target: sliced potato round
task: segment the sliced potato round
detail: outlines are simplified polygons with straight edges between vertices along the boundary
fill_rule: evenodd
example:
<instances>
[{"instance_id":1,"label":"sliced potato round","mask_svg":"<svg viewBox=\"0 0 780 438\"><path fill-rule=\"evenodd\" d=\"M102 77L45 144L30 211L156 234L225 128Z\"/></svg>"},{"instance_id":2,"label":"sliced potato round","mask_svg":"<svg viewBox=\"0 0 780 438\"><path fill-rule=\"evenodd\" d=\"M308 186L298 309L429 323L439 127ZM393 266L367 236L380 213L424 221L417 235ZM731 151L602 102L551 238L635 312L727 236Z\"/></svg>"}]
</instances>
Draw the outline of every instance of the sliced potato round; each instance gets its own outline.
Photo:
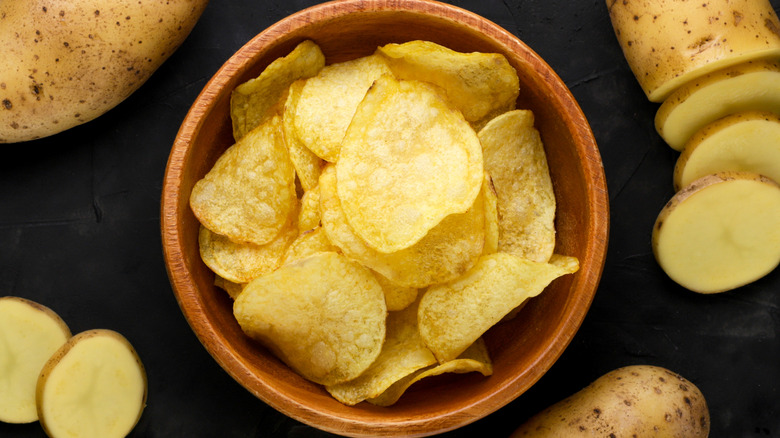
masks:
<instances>
[{"instance_id":1,"label":"sliced potato round","mask_svg":"<svg viewBox=\"0 0 780 438\"><path fill-rule=\"evenodd\" d=\"M464 212L472 206L483 182L482 153L479 140L460 112L452 107L438 89L426 83L415 81L399 81L387 75L376 81L358 107L341 145L339 159L336 165L338 195L349 224L368 245L380 252L391 253L414 245L447 215Z\"/></svg>"},{"instance_id":2,"label":"sliced potato round","mask_svg":"<svg viewBox=\"0 0 780 438\"><path fill-rule=\"evenodd\" d=\"M234 314L243 331L266 346L300 375L321 385L333 385L356 378L371 365L380 353L385 336L386 305L383 292L374 275L366 268L335 252L321 252L284 265L274 272L258 278L248 284L234 302Z\"/></svg>"},{"instance_id":3,"label":"sliced potato round","mask_svg":"<svg viewBox=\"0 0 780 438\"><path fill-rule=\"evenodd\" d=\"M145 370L137 353L125 337L115 331L103 329L96 329L79 333L68 340L46 363L37 382L36 392L38 413L41 425L51 438L70 437L82 437L121 438L127 436L136 425L145 407L147 392L147 382Z\"/></svg>"},{"instance_id":4,"label":"sliced potato round","mask_svg":"<svg viewBox=\"0 0 780 438\"><path fill-rule=\"evenodd\" d=\"M745 63L719 70L701 77L680 87L663 102L656 113L655 126L657 131L670 147L678 151L682 150L685 144L696 132L718 119L741 111L766 111L780 113L780 61L771 59Z\"/></svg>"},{"instance_id":5,"label":"sliced potato round","mask_svg":"<svg viewBox=\"0 0 780 438\"><path fill-rule=\"evenodd\" d=\"M727 116L708 125L695 134L686 144L676 163L673 176L674 188L678 191L700 177L723 171L749 171L767 176L780 182L780 117L774 113L759 111L748 111Z\"/></svg>"},{"instance_id":6,"label":"sliced potato round","mask_svg":"<svg viewBox=\"0 0 780 438\"><path fill-rule=\"evenodd\" d=\"M0 298L0 371L0 421L8 423L29 423L39 420L35 400L35 389L39 373L48 359L71 337L71 332L65 322L51 309L38 303L20 297L6 296Z\"/></svg>"},{"instance_id":7,"label":"sliced potato round","mask_svg":"<svg viewBox=\"0 0 780 438\"><path fill-rule=\"evenodd\" d=\"M652 237L652 248L658 263L670 278L687 289L701 293L717 293L733 289L755 281L773 270L780 262L780 185L765 176L744 172L722 172L703 177L693 182L677 193L661 211L654 225Z\"/></svg>"}]
</instances>

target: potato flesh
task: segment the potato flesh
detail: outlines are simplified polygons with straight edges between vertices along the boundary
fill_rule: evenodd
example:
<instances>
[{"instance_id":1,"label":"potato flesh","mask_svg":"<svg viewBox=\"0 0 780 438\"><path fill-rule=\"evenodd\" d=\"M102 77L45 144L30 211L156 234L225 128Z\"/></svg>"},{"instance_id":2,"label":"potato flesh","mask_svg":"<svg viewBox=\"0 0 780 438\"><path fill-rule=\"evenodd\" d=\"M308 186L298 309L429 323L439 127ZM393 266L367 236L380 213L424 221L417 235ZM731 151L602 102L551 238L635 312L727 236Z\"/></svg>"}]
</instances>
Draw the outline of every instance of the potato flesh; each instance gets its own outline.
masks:
<instances>
[{"instance_id":1,"label":"potato flesh","mask_svg":"<svg viewBox=\"0 0 780 438\"><path fill-rule=\"evenodd\" d=\"M780 186L767 178L752 174L742 173L728 174L724 172L699 179L675 196L659 215L653 230L653 250L658 263L671 279L690 290L702 293L715 293L730 290L755 281L773 270L780 262Z\"/></svg>"},{"instance_id":2,"label":"potato flesh","mask_svg":"<svg viewBox=\"0 0 780 438\"><path fill-rule=\"evenodd\" d=\"M39 373L50 356L65 343L70 336L70 331L63 321L51 310L24 299L13 297L2 297L0 301L0 421L10 423L27 423L36 421L38 417L35 399L35 389Z\"/></svg>"},{"instance_id":3,"label":"potato flesh","mask_svg":"<svg viewBox=\"0 0 780 438\"><path fill-rule=\"evenodd\" d=\"M750 60L780 56L780 36L777 31L780 24L769 0L712 0L705 2L670 0L648 1L625 1L607 0L610 17L618 40L629 65L649 100L660 103L680 86L710 72Z\"/></svg>"},{"instance_id":4,"label":"potato flesh","mask_svg":"<svg viewBox=\"0 0 780 438\"><path fill-rule=\"evenodd\" d=\"M780 118L772 113L757 112L735 114L715 122L697 133L685 147L676 164L674 174L674 185L678 191L698 178L722 171L749 171L767 176L776 181L780 181Z\"/></svg>"},{"instance_id":5,"label":"potato flesh","mask_svg":"<svg viewBox=\"0 0 780 438\"><path fill-rule=\"evenodd\" d=\"M54 438L65 437L93 437L97 438L126 437L136 424L145 405L146 393L146 375L137 355L125 338L110 330L93 330L76 335L62 350L63 354L57 354L48 362L38 383L38 407L41 423L48 435Z\"/></svg>"},{"instance_id":6,"label":"potato flesh","mask_svg":"<svg viewBox=\"0 0 780 438\"><path fill-rule=\"evenodd\" d=\"M686 142L693 137L695 133L710 123L725 116L739 112L752 110L757 111L780 112L780 63L760 63L740 66L715 73L699 82L693 82L680 89L662 104L657 113L655 123L657 131L670 147L678 151L682 150Z\"/></svg>"}]
</instances>

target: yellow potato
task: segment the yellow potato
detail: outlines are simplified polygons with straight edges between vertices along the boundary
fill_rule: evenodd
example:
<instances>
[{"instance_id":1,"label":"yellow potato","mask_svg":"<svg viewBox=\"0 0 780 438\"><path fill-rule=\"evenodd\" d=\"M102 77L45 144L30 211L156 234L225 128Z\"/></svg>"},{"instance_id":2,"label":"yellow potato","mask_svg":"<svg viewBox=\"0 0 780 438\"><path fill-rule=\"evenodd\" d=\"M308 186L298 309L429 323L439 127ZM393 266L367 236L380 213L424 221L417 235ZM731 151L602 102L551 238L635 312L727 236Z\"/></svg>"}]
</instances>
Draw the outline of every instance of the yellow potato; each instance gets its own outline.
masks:
<instances>
[{"instance_id":1,"label":"yellow potato","mask_svg":"<svg viewBox=\"0 0 780 438\"><path fill-rule=\"evenodd\" d=\"M342 140L358 105L375 80L383 74L391 74L383 58L376 56L367 56L326 66L315 76L301 82L295 92L295 99L291 100L289 108L291 124L291 133L301 145L315 153L319 157L330 162L337 161Z\"/></svg>"},{"instance_id":2,"label":"yellow potato","mask_svg":"<svg viewBox=\"0 0 780 438\"><path fill-rule=\"evenodd\" d=\"M464 212L472 206L483 182L482 154L479 139L458 110L452 108L438 89L419 81L399 81L384 75L375 82L358 107L341 145L339 159L336 164L337 190L346 217L353 230L371 247L381 252L390 253L412 246L421 239L447 215Z\"/></svg>"},{"instance_id":3,"label":"yellow potato","mask_svg":"<svg viewBox=\"0 0 780 438\"><path fill-rule=\"evenodd\" d=\"M602 376L582 390L542 411L515 430L511 438L531 437L536 438L583 437L666 437L705 438L709 436L710 426L710 416L706 401L699 388L683 377L662 367L646 365L631 365L614 370Z\"/></svg>"},{"instance_id":4,"label":"yellow potato","mask_svg":"<svg viewBox=\"0 0 780 438\"><path fill-rule=\"evenodd\" d=\"M488 120L503 112L514 109L519 92L519 79L516 72L503 55L492 53L461 53L432 42L419 40L398 44L388 44L378 48L377 52L386 58L393 73L400 79L419 80L435 84L446 90L448 99L462 112L466 120L478 130Z\"/></svg>"},{"instance_id":5,"label":"yellow potato","mask_svg":"<svg viewBox=\"0 0 780 438\"><path fill-rule=\"evenodd\" d=\"M237 141L265 121L270 109L283 100L288 89L292 83L299 79L313 76L323 68L325 63L325 58L320 48L310 40L306 40L297 45L295 49L287 56L276 59L263 70L259 76L239 85L231 94L230 111L233 129L234 139Z\"/></svg>"},{"instance_id":6,"label":"yellow potato","mask_svg":"<svg viewBox=\"0 0 780 438\"><path fill-rule=\"evenodd\" d=\"M656 260L670 278L687 289L701 293L715 293L727 291L752 282L764 276L776 268L780 261L780 184L766 177L755 173L725 171L697 179L674 195L657 217L652 233L652 247Z\"/></svg>"},{"instance_id":7,"label":"yellow potato","mask_svg":"<svg viewBox=\"0 0 780 438\"><path fill-rule=\"evenodd\" d=\"M482 145L485 170L491 177L498 200L498 222L499 228L498 251L510 253L539 262L546 262L553 253L555 245L555 221L556 201L547 163L544 147L539 133L534 127L534 116L530 110L515 110L503 114L488 122L478 135Z\"/></svg>"},{"instance_id":8,"label":"yellow potato","mask_svg":"<svg viewBox=\"0 0 780 438\"><path fill-rule=\"evenodd\" d=\"M527 299L539 295L555 278L575 272L578 268L577 260L572 257L553 257L550 263L540 263L509 254L501 252L481 257L477 264L462 276L446 284L432 286L423 295L419 310L419 323L421 335L424 341L441 363L454 359L494 325Z\"/></svg>"},{"instance_id":9,"label":"yellow potato","mask_svg":"<svg viewBox=\"0 0 780 438\"><path fill-rule=\"evenodd\" d=\"M47 361L72 335L67 325L54 311L38 303L20 297L6 296L0 298L0 363L2 367L0 374L0 421L8 423L29 423L39 420L36 405L36 384L41 371Z\"/></svg>"},{"instance_id":10,"label":"yellow potato","mask_svg":"<svg viewBox=\"0 0 780 438\"><path fill-rule=\"evenodd\" d=\"M278 270L254 280L248 284L234 302L234 314L242 330L249 336L261 342L300 375L316 383L328 386L337 384L356 378L370 366L380 353L385 336L386 307L383 291L372 273L362 266L335 252L321 252L282 266Z\"/></svg>"},{"instance_id":11,"label":"yellow potato","mask_svg":"<svg viewBox=\"0 0 780 438\"><path fill-rule=\"evenodd\" d=\"M747 171L761 174L780 182L780 118L775 113L759 111L748 111L738 113L719 119L703 128L687 142L675 165L673 177L675 190L680 190L698 178L722 171Z\"/></svg>"},{"instance_id":12,"label":"yellow potato","mask_svg":"<svg viewBox=\"0 0 780 438\"><path fill-rule=\"evenodd\" d=\"M60 438L79 436L91 436L105 438L122 438L127 436L137 424L145 407L147 395L147 379L145 370L139 356L128 340L118 333L110 330L98 329L79 333L68 340L46 363L37 381L36 400L41 425L49 437Z\"/></svg>"},{"instance_id":13,"label":"yellow potato","mask_svg":"<svg viewBox=\"0 0 780 438\"><path fill-rule=\"evenodd\" d=\"M235 242L260 245L268 243L276 237L293 214L297 214L297 197L295 189L295 172L289 157L281 130L281 120L279 116L275 116L253 130L225 152L206 175L194 185L190 198L190 207L197 218L206 228Z\"/></svg>"},{"instance_id":14,"label":"yellow potato","mask_svg":"<svg viewBox=\"0 0 780 438\"><path fill-rule=\"evenodd\" d=\"M780 54L780 23L769 0L709 0L700 2L680 0L629 1L606 0L615 33L629 65L649 100L661 103L677 88L705 74L740 63L761 58L777 58Z\"/></svg>"},{"instance_id":15,"label":"yellow potato","mask_svg":"<svg viewBox=\"0 0 780 438\"><path fill-rule=\"evenodd\" d=\"M331 164L324 169L319 182L322 225L331 242L349 257L380 273L396 284L402 286L420 288L436 283L449 281L459 276L475 264L483 250L485 241L484 230L484 203L479 196L471 209L464 213L450 215L428 233L423 239L413 246L394 253L382 253L371 248L355 233L347 222L336 190L335 167Z\"/></svg>"},{"instance_id":16,"label":"yellow potato","mask_svg":"<svg viewBox=\"0 0 780 438\"><path fill-rule=\"evenodd\" d=\"M3 0L0 4L0 98L0 143L22 142L52 135L94 119L119 104L139 88L183 42L198 20L207 4L207 0L180 1L152 0L141 2L130 2L114 0L53 0L45 2L34 2L26 0Z\"/></svg>"}]
</instances>

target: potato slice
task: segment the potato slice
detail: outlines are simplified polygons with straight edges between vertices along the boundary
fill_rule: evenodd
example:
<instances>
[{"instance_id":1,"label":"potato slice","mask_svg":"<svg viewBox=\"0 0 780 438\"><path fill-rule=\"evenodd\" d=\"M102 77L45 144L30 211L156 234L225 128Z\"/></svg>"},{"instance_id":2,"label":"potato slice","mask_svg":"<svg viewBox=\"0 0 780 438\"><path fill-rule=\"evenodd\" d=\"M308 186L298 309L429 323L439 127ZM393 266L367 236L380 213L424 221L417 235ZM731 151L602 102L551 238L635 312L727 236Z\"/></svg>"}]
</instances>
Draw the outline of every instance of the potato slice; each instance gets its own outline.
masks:
<instances>
[{"instance_id":1,"label":"potato slice","mask_svg":"<svg viewBox=\"0 0 780 438\"><path fill-rule=\"evenodd\" d=\"M281 130L281 117L275 116L247 134L238 142L226 150L207 174L194 185L190 198L191 209L202 225L213 232L226 237L235 242L262 245L274 240L293 214L297 214L297 196L295 188L295 171L290 159Z\"/></svg>"},{"instance_id":2,"label":"potato slice","mask_svg":"<svg viewBox=\"0 0 780 438\"><path fill-rule=\"evenodd\" d=\"M259 76L239 85L231 94L230 111L234 137L236 141L261 124L269 117L269 110L282 100L290 85L296 80L313 76L319 72L325 65L325 58L320 48L310 40L302 42L286 56L276 59L263 70Z\"/></svg>"},{"instance_id":3,"label":"potato slice","mask_svg":"<svg viewBox=\"0 0 780 438\"><path fill-rule=\"evenodd\" d=\"M440 364L435 364L419 370L399 380L379 395L365 400L372 404L380 406L389 406L397 402L409 387L415 383L425 378L441 375L447 373L456 373L460 374L472 372L478 372L485 376L493 375L493 365L483 338L479 338L460 355L456 359Z\"/></svg>"},{"instance_id":4,"label":"potato slice","mask_svg":"<svg viewBox=\"0 0 780 438\"><path fill-rule=\"evenodd\" d=\"M780 118L775 113L756 111L748 111L727 116L714 122L702 129L686 144L675 165L673 179L675 190L680 190L698 178L722 171L749 171L767 176L780 182Z\"/></svg>"},{"instance_id":5,"label":"potato slice","mask_svg":"<svg viewBox=\"0 0 780 438\"><path fill-rule=\"evenodd\" d=\"M241 292L246 285L246 283L238 283L232 282L221 277L217 274L215 274L214 285L227 292L231 299L235 299Z\"/></svg>"},{"instance_id":6,"label":"potato slice","mask_svg":"<svg viewBox=\"0 0 780 438\"><path fill-rule=\"evenodd\" d=\"M376 81L358 107L343 141L336 166L338 195L349 224L368 245L380 252L391 253L414 245L447 215L466 212L472 205L483 184L483 166L481 146L475 132L465 121L461 113L452 107L437 88L419 81L399 81L386 75Z\"/></svg>"},{"instance_id":7,"label":"potato slice","mask_svg":"<svg viewBox=\"0 0 780 438\"><path fill-rule=\"evenodd\" d=\"M68 340L46 363L37 382L36 394L40 423L51 438L86 436L106 438L127 436L136 425L145 407L147 392L147 379L143 365L135 350L125 337L111 330L97 329L79 333Z\"/></svg>"},{"instance_id":8,"label":"potato slice","mask_svg":"<svg viewBox=\"0 0 780 438\"><path fill-rule=\"evenodd\" d=\"M696 180L676 194L659 213L653 229L652 246L654 254L660 266L673 281L690 290L701 293L717 293L733 289L755 281L773 270L780 262L780 184L762 175L744 172L720 172Z\"/></svg>"},{"instance_id":9,"label":"potato slice","mask_svg":"<svg viewBox=\"0 0 780 438\"><path fill-rule=\"evenodd\" d=\"M482 193L484 198L485 208L485 243L483 251L483 255L491 254L498 251L500 230L499 222L498 201L497 195L491 178L486 172L484 185Z\"/></svg>"},{"instance_id":10,"label":"potato slice","mask_svg":"<svg viewBox=\"0 0 780 438\"><path fill-rule=\"evenodd\" d=\"M304 80L298 80L291 85L285 102L282 115L283 119L283 128L286 142L292 163L295 168L300 184L304 191L308 191L316 186L324 161L305 145L297 135L295 121L295 109L305 82Z\"/></svg>"},{"instance_id":11,"label":"potato slice","mask_svg":"<svg viewBox=\"0 0 780 438\"><path fill-rule=\"evenodd\" d=\"M769 0L709 0L705 2L673 0L643 1L628 1L606 0L613 28L618 41L633 73L650 101L661 102L680 86L705 74L740 63L761 58L777 58L780 54L780 22Z\"/></svg>"},{"instance_id":12,"label":"potato slice","mask_svg":"<svg viewBox=\"0 0 780 438\"><path fill-rule=\"evenodd\" d=\"M737 65L705 75L680 87L665 100L656 113L655 126L657 131L670 147L678 151L682 150L685 144L698 131L716 120L731 114L744 111L757 111L780 112L780 61L772 60L762 60Z\"/></svg>"},{"instance_id":13,"label":"potato slice","mask_svg":"<svg viewBox=\"0 0 780 438\"><path fill-rule=\"evenodd\" d=\"M292 243L288 248L282 259L282 264L285 264L302 259L316 253L323 252L336 252L337 248L331 244L326 234L321 227L317 227L301 233Z\"/></svg>"},{"instance_id":14,"label":"potato slice","mask_svg":"<svg viewBox=\"0 0 780 438\"><path fill-rule=\"evenodd\" d=\"M510 253L539 262L546 262L553 253L555 245L555 224L556 200L546 158L544 147L539 133L534 126L534 114L528 110L515 110L503 114L488 122L478 135L482 145L485 170L490 176L498 198L499 232L498 251Z\"/></svg>"},{"instance_id":15,"label":"potato slice","mask_svg":"<svg viewBox=\"0 0 780 438\"><path fill-rule=\"evenodd\" d=\"M8 423L30 423L38 420L35 398L35 389L39 373L48 359L71 337L71 332L65 322L51 309L35 302L19 297L6 296L0 298L0 370L0 421Z\"/></svg>"},{"instance_id":16,"label":"potato slice","mask_svg":"<svg viewBox=\"0 0 780 438\"><path fill-rule=\"evenodd\" d=\"M575 257L554 256L549 263L536 262L506 253L501 252L481 257L477 264L463 276L451 282L430 287L422 297L419 310L419 323L421 335L424 341L441 363L454 359L494 325L527 299L539 295L555 278L577 271L578 263Z\"/></svg>"},{"instance_id":17,"label":"potato slice","mask_svg":"<svg viewBox=\"0 0 780 438\"><path fill-rule=\"evenodd\" d=\"M330 162L337 162L342 140L359 104L374 81L382 75L391 73L383 58L375 55L370 55L347 61L326 66L315 76L301 82L288 111L291 115L291 133L301 145L307 148L319 157Z\"/></svg>"},{"instance_id":18,"label":"potato slice","mask_svg":"<svg viewBox=\"0 0 780 438\"><path fill-rule=\"evenodd\" d=\"M383 292L374 275L367 269L335 252L321 252L282 266L274 272L258 278L248 284L234 302L234 314L243 331L266 346L300 375L322 385L334 385L356 378L370 366L380 353L385 336L386 305Z\"/></svg>"},{"instance_id":19,"label":"potato slice","mask_svg":"<svg viewBox=\"0 0 780 438\"><path fill-rule=\"evenodd\" d=\"M515 70L503 55L495 53L461 53L429 41L416 40L400 44L388 44L378 48L377 52L386 58L393 73L400 79L420 80L434 84L446 90L448 99L462 112L466 120L477 130L487 121L501 113L514 109L519 93L519 79Z\"/></svg>"},{"instance_id":20,"label":"potato slice","mask_svg":"<svg viewBox=\"0 0 780 438\"><path fill-rule=\"evenodd\" d=\"M471 209L464 213L450 215L435 227L421 240L411 247L390 254L377 251L367 245L353 230L347 221L336 188L335 165L329 165L324 169L319 182L322 225L330 241L347 256L380 273L399 286L422 288L435 283L446 282L458 277L474 265L483 251L485 242L485 224L484 203L479 195Z\"/></svg>"},{"instance_id":21,"label":"potato slice","mask_svg":"<svg viewBox=\"0 0 780 438\"><path fill-rule=\"evenodd\" d=\"M301 204L298 216L298 228L300 232L304 232L320 226L320 213L319 188L316 184L314 187L304 192L303 196L301 198Z\"/></svg>"}]
</instances>

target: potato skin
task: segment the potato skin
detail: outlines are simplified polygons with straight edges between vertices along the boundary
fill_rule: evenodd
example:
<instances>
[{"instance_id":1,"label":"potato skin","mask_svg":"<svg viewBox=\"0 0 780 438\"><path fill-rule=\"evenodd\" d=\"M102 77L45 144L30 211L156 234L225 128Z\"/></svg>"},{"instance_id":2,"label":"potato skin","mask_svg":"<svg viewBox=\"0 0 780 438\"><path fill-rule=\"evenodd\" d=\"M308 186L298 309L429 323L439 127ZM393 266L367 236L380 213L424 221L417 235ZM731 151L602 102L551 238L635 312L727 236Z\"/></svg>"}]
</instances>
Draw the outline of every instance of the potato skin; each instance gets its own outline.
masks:
<instances>
[{"instance_id":1,"label":"potato skin","mask_svg":"<svg viewBox=\"0 0 780 438\"><path fill-rule=\"evenodd\" d=\"M661 367L646 365L633 365L614 370L604 375L579 392L551 406L533 417L515 431L511 438L528 437L676 437L685 438L708 437L710 428L710 415L704 396L696 386L678 374Z\"/></svg>"},{"instance_id":2,"label":"potato skin","mask_svg":"<svg viewBox=\"0 0 780 438\"><path fill-rule=\"evenodd\" d=\"M0 91L0 143L21 142L49 136L98 117L121 102L141 86L151 75L180 45L194 26L207 4L207 0L143 0L128 2L117 0L3 0L0 4Z\"/></svg>"}]
</instances>

